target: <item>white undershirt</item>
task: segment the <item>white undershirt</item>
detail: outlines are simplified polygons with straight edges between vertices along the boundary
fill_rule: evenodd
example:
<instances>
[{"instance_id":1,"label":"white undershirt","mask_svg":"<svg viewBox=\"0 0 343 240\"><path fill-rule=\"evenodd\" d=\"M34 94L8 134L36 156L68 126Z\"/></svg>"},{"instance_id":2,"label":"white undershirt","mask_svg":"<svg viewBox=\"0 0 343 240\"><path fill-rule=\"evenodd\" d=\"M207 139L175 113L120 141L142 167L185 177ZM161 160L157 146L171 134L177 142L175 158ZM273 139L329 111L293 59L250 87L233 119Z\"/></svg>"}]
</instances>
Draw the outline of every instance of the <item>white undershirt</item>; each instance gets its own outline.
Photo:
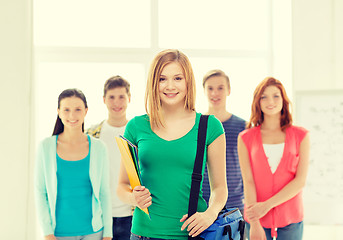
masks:
<instances>
[{"instance_id":1,"label":"white undershirt","mask_svg":"<svg viewBox=\"0 0 343 240\"><path fill-rule=\"evenodd\" d=\"M264 151L266 156L267 156L268 162L272 173L274 173L276 170L281 160L283 153L284 147L284 143L279 143L281 144L263 144Z\"/></svg>"},{"instance_id":2,"label":"white undershirt","mask_svg":"<svg viewBox=\"0 0 343 240\"><path fill-rule=\"evenodd\" d=\"M117 197L116 191L118 184L119 171L121 158L120 152L118 147L116 143L115 137L119 137L119 135L124 135L125 126L121 127L114 127L108 124L106 119L101 129L100 135L100 139L106 144L108 150L108 154L110 163L110 184L112 199L112 217L123 217L130 216L132 213L131 206L124 203Z\"/></svg>"}]
</instances>

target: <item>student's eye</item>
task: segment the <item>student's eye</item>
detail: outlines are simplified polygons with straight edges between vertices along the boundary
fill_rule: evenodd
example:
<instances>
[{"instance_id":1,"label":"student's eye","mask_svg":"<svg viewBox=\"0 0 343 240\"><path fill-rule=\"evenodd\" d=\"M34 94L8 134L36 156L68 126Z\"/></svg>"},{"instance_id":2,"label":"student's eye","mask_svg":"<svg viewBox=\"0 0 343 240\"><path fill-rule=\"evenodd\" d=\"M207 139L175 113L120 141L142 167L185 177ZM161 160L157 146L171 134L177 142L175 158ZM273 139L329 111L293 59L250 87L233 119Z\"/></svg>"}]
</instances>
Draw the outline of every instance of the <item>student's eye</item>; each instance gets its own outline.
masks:
<instances>
[{"instance_id":1,"label":"student's eye","mask_svg":"<svg viewBox=\"0 0 343 240\"><path fill-rule=\"evenodd\" d=\"M174 79L179 81L183 79L182 77L177 77Z\"/></svg>"},{"instance_id":2,"label":"student's eye","mask_svg":"<svg viewBox=\"0 0 343 240\"><path fill-rule=\"evenodd\" d=\"M68 112L70 110L68 109L64 109L65 112Z\"/></svg>"},{"instance_id":3,"label":"student's eye","mask_svg":"<svg viewBox=\"0 0 343 240\"><path fill-rule=\"evenodd\" d=\"M208 90L211 91L214 89L212 87L208 87Z\"/></svg>"},{"instance_id":4,"label":"student's eye","mask_svg":"<svg viewBox=\"0 0 343 240\"><path fill-rule=\"evenodd\" d=\"M124 96L122 95L118 98L123 99L124 99Z\"/></svg>"},{"instance_id":5,"label":"student's eye","mask_svg":"<svg viewBox=\"0 0 343 240\"><path fill-rule=\"evenodd\" d=\"M219 90L223 90L223 87L219 87Z\"/></svg>"},{"instance_id":6,"label":"student's eye","mask_svg":"<svg viewBox=\"0 0 343 240\"><path fill-rule=\"evenodd\" d=\"M81 111L81 109L79 108L77 109L75 110L77 111Z\"/></svg>"},{"instance_id":7,"label":"student's eye","mask_svg":"<svg viewBox=\"0 0 343 240\"><path fill-rule=\"evenodd\" d=\"M266 96L261 96L261 99L266 99Z\"/></svg>"},{"instance_id":8,"label":"student's eye","mask_svg":"<svg viewBox=\"0 0 343 240\"><path fill-rule=\"evenodd\" d=\"M162 77L160 77L159 81L165 81L166 79Z\"/></svg>"},{"instance_id":9,"label":"student's eye","mask_svg":"<svg viewBox=\"0 0 343 240\"><path fill-rule=\"evenodd\" d=\"M281 97L278 95L273 96L276 98L277 98Z\"/></svg>"}]
</instances>

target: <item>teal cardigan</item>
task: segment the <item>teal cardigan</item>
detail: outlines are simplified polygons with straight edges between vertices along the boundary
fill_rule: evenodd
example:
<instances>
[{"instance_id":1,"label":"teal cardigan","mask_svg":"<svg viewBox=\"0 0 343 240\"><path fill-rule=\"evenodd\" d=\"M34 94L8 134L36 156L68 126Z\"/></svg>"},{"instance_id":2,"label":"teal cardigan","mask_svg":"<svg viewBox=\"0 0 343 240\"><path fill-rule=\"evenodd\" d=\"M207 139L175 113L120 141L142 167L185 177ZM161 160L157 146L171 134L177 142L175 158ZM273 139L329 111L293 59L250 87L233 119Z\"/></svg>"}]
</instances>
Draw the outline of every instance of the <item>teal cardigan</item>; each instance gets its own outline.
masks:
<instances>
[{"instance_id":1,"label":"teal cardigan","mask_svg":"<svg viewBox=\"0 0 343 240\"><path fill-rule=\"evenodd\" d=\"M35 167L35 200L38 219L42 228L44 235L48 235L53 234L56 226L56 219L55 215L57 194L57 178L56 174L57 170L56 157L56 135L45 139L39 144ZM109 165L106 147L100 140L90 137L91 141L90 158L90 166L89 173L92 186L92 214L93 212L92 224L93 230L97 231L103 228L103 237L112 237L111 197L109 183Z\"/></svg>"}]
</instances>

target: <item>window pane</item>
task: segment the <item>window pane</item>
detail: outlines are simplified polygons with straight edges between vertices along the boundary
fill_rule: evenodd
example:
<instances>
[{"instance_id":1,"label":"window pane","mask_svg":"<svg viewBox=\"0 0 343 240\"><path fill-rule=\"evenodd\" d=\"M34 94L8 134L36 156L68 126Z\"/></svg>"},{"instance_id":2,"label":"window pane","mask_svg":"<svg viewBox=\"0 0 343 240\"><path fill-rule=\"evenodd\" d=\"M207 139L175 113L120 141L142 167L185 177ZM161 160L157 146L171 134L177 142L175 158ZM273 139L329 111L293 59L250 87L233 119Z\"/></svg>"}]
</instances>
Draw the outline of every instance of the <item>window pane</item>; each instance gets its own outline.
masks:
<instances>
[{"instance_id":1,"label":"window pane","mask_svg":"<svg viewBox=\"0 0 343 240\"><path fill-rule=\"evenodd\" d=\"M269 13L268 0L263 0L259 1L253 0L236 1L232 0L220 0L206 1L190 0L186 1L180 0L172 1L159 1L159 33L160 47L165 48L181 48L204 49L224 49L247 50L266 50L269 37L269 21L268 19Z\"/></svg>"},{"instance_id":2,"label":"window pane","mask_svg":"<svg viewBox=\"0 0 343 240\"><path fill-rule=\"evenodd\" d=\"M150 0L145 0L118 1L106 0L91 1L89 0L62 0L58 1L46 0L34 0L34 44L41 46L67 46L90 47L150 47Z\"/></svg>"},{"instance_id":3,"label":"window pane","mask_svg":"<svg viewBox=\"0 0 343 240\"><path fill-rule=\"evenodd\" d=\"M231 88L231 93L227 100L227 110L232 113L233 113L248 121L250 116L253 93L258 83L262 81L269 74L267 62L264 58L190 58L195 75L197 90L197 98L196 107L197 111L203 112L203 113L207 111L208 106L202 85L203 76L210 70L219 69L225 72L229 76Z\"/></svg>"},{"instance_id":4,"label":"window pane","mask_svg":"<svg viewBox=\"0 0 343 240\"><path fill-rule=\"evenodd\" d=\"M103 85L108 78L115 75L120 75L131 83L131 102L128 107L127 114L129 118L141 114L145 114L144 103L144 91L141 90L145 88L145 70L143 64L117 63L60 63L52 62L50 63L40 63L37 68L37 77L35 93L36 113L36 139L39 140L52 134L53 128L56 120L57 112L57 102L58 96L64 89L71 88L78 88L83 91L87 99L88 107L88 112L85 121L86 128L107 118L107 109L103 102Z\"/></svg>"}]
</instances>

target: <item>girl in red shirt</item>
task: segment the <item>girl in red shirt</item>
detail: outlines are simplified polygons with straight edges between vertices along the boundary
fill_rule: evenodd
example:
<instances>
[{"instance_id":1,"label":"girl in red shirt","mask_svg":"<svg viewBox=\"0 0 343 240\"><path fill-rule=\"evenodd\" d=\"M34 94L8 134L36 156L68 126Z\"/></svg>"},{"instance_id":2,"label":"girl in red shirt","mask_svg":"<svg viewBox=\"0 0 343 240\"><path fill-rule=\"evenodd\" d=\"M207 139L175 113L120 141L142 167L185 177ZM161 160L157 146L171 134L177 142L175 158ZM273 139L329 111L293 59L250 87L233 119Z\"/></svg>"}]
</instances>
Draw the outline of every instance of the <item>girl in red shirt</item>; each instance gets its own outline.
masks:
<instances>
[{"instance_id":1,"label":"girl in red shirt","mask_svg":"<svg viewBox=\"0 0 343 240\"><path fill-rule=\"evenodd\" d=\"M309 150L310 146L308 133L306 129L292 125L292 117L289 110L290 101L281 82L271 77L267 77L255 88L251 117L246 130L241 133L238 138L238 152L244 185L245 203L245 212L244 216L247 223L247 235L250 240L269 240L273 238L279 240L301 240L303 231L303 206L301 193L306 181L309 162Z\"/></svg>"}]
</instances>

